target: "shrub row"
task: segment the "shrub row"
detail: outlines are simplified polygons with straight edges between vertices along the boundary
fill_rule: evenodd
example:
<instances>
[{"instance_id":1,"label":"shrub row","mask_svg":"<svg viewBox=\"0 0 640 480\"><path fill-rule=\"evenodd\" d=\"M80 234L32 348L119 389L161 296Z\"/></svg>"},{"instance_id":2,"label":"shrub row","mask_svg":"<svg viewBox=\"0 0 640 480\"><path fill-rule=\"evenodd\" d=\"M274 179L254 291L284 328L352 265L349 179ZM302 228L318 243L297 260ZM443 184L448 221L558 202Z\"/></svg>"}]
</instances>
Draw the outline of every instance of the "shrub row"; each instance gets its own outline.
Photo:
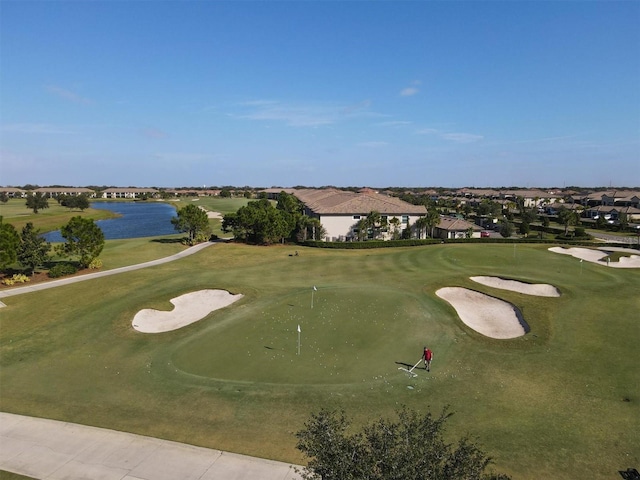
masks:
<instances>
[{"instance_id":1,"label":"shrub row","mask_svg":"<svg viewBox=\"0 0 640 480\"><path fill-rule=\"evenodd\" d=\"M555 239L521 238L493 238L449 239L424 239L394 240L384 241L378 240L342 242L307 241L302 244L306 246L321 248L346 249L363 249L386 248L417 246L440 244L467 244L476 243L511 244L515 243L530 244L558 244L576 246L599 247L604 244L585 239L567 238L560 236ZM629 247L629 244L617 243L608 243L606 246Z\"/></svg>"},{"instance_id":2,"label":"shrub row","mask_svg":"<svg viewBox=\"0 0 640 480\"><path fill-rule=\"evenodd\" d=\"M48 275L51 278L57 278L76 273L79 269L74 265L67 262L62 262L64 263L59 263L55 265L49 270Z\"/></svg>"},{"instance_id":3,"label":"shrub row","mask_svg":"<svg viewBox=\"0 0 640 480\"><path fill-rule=\"evenodd\" d=\"M14 274L12 277L3 279L1 283L8 286L11 286L18 283L25 283L30 281L30 278L23 274Z\"/></svg>"}]
</instances>

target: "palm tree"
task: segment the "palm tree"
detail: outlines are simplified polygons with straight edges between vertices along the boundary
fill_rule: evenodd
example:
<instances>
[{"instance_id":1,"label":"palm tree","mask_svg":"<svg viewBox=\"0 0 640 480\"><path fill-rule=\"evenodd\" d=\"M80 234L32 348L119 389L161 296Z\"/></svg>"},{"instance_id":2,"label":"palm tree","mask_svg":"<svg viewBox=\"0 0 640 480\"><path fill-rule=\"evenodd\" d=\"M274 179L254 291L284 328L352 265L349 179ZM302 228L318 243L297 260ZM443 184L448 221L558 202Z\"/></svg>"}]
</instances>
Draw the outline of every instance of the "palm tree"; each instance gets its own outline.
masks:
<instances>
[{"instance_id":1,"label":"palm tree","mask_svg":"<svg viewBox=\"0 0 640 480\"><path fill-rule=\"evenodd\" d=\"M426 219L426 224L424 225L428 228L430 237L433 238L434 229L436 225L440 224L440 216L439 212L435 209L429 209L425 217L421 217Z\"/></svg>"},{"instance_id":2,"label":"palm tree","mask_svg":"<svg viewBox=\"0 0 640 480\"><path fill-rule=\"evenodd\" d=\"M416 231L418 239L422 239L422 232L426 230L428 222L427 218L423 216L423 217L418 218L415 223ZM426 236L426 231L425 234Z\"/></svg>"},{"instance_id":3,"label":"palm tree","mask_svg":"<svg viewBox=\"0 0 640 480\"><path fill-rule=\"evenodd\" d=\"M396 217L395 216L389 220L389 223L392 227L392 238L396 241L399 237L399 230L400 220Z\"/></svg>"}]
</instances>

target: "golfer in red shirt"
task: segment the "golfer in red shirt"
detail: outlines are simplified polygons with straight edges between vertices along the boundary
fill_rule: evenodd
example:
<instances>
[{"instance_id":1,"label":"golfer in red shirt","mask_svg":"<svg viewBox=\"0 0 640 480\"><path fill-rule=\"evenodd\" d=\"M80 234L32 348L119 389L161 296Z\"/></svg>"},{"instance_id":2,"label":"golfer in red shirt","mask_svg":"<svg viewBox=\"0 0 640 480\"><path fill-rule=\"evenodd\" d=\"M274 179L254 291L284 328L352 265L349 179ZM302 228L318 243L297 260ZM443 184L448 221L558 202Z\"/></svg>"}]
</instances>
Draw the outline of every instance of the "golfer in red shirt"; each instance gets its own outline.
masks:
<instances>
[{"instance_id":1,"label":"golfer in red shirt","mask_svg":"<svg viewBox=\"0 0 640 480\"><path fill-rule=\"evenodd\" d=\"M424 349L423 356L425 368L428 372L430 369L431 362L433 358L433 353L430 349L425 346Z\"/></svg>"}]
</instances>

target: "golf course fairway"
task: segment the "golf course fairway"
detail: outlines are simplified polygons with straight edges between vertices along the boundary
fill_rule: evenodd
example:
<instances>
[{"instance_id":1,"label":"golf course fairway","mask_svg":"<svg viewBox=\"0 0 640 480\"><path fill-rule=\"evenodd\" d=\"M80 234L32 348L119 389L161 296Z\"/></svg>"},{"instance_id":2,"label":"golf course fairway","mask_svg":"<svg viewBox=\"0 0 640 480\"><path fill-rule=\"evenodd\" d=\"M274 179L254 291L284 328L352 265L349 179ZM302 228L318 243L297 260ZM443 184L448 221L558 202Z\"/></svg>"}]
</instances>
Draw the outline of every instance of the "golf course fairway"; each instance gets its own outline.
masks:
<instances>
[{"instance_id":1,"label":"golf course fairway","mask_svg":"<svg viewBox=\"0 0 640 480\"><path fill-rule=\"evenodd\" d=\"M254 246L221 243L179 260L139 270L6 298L0 312L0 410L92 425L289 462L302 463L295 436L311 413L324 407L344 410L357 426L394 413L401 406L438 413L448 405L454 413L447 426L452 438L469 434L493 459L495 469L519 479L617 478L618 471L640 466L640 324L640 270L609 268L548 251L549 245L452 244L371 250L336 250L281 246ZM511 303L521 314L531 330L516 339L494 339L479 334L462 322L453 307L434 293L444 287L464 287ZM206 289L221 289L244 297L183 328L163 333L141 333L132 328L132 318L142 309L172 310L172 298ZM475 276L495 277L534 284L551 284L560 292L559 298L527 295L473 282ZM102 255L105 269L120 265L121 256L136 257L124 241L108 242ZM418 361L425 345L435 352L430 373L418 365L415 378L404 372ZM167 244L167 255L175 253L175 244ZM155 253L165 245L149 242ZM136 251L146 247L137 239Z\"/></svg>"}]
</instances>

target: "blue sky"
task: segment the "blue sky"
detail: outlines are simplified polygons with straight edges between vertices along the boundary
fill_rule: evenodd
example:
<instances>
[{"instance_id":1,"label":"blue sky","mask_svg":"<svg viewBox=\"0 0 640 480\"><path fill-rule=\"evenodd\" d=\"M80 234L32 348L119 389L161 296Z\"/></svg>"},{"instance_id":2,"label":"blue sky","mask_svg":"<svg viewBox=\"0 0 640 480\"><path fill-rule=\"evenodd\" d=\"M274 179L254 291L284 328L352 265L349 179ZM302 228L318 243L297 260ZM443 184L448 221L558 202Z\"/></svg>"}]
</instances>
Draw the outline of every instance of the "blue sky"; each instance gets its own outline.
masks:
<instances>
[{"instance_id":1,"label":"blue sky","mask_svg":"<svg viewBox=\"0 0 640 480\"><path fill-rule=\"evenodd\" d=\"M640 186L640 1L244 1L115 1L58 1L0 0L0 185L51 184L179 187L225 185L248 186L492 186Z\"/></svg>"}]
</instances>

